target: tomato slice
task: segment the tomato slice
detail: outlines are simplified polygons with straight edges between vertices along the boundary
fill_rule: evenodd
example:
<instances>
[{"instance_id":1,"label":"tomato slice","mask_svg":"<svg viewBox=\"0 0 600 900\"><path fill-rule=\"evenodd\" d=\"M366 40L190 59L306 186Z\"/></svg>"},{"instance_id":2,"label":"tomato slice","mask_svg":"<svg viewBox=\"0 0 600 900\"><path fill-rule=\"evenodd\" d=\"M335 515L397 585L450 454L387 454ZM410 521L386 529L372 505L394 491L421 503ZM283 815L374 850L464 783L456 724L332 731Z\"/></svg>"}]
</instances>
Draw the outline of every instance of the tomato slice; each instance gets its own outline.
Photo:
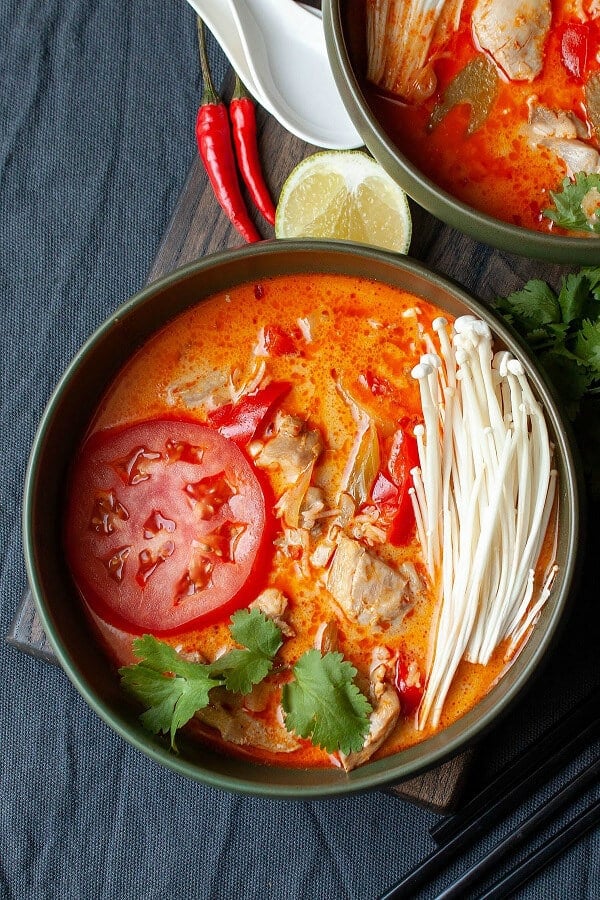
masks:
<instances>
[{"instance_id":1,"label":"tomato slice","mask_svg":"<svg viewBox=\"0 0 600 900\"><path fill-rule=\"evenodd\" d=\"M110 623L137 633L167 634L220 619L250 601L258 593L263 553L268 545L267 506L263 490L254 469L238 446L207 425L176 419L157 419L95 433L83 446L74 465L66 508L65 539L67 558L79 590L92 609Z\"/></svg>"}]
</instances>

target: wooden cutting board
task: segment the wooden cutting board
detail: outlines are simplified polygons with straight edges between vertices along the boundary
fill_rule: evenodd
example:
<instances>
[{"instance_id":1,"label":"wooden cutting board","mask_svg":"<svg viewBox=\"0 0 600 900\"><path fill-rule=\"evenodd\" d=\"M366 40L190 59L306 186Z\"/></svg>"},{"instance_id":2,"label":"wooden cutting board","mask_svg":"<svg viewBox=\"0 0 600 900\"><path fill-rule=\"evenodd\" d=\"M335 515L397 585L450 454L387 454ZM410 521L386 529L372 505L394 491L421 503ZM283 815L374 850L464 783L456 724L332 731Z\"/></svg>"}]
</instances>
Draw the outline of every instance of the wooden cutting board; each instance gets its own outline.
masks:
<instances>
[{"instance_id":1,"label":"wooden cutting board","mask_svg":"<svg viewBox=\"0 0 600 900\"><path fill-rule=\"evenodd\" d=\"M556 284L563 270L558 266L551 266L499 253L455 231L412 204L413 220L413 239L410 254L461 283L482 298L507 293L530 277L539 277ZM149 283L180 266L213 252L239 246L241 239L217 204L200 161L195 159L148 275ZM398 796L440 812L447 812L457 805L468 771L472 752L467 752L418 777L391 788ZM259 141L266 178L274 198L278 197L282 184L293 167L304 157L319 150L285 131L273 117L258 109ZM49 662L57 662L37 617L31 593L27 591L16 613L7 640L16 647ZM264 239L274 238L273 229L255 213L255 222ZM224 96L228 96L232 86L228 81L224 89Z\"/></svg>"}]
</instances>

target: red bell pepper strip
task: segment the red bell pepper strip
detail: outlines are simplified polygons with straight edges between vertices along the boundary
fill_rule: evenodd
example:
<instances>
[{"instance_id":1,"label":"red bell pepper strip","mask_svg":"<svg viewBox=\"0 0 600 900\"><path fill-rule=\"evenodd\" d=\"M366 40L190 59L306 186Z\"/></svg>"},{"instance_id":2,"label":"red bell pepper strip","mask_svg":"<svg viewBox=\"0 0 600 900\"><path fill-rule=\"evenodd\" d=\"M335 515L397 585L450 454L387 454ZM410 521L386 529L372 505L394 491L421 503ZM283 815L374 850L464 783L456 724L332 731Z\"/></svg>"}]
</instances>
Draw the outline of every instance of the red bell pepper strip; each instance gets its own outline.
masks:
<instances>
[{"instance_id":1,"label":"red bell pepper strip","mask_svg":"<svg viewBox=\"0 0 600 900\"><path fill-rule=\"evenodd\" d=\"M209 413L208 418L208 423L226 437L243 446L253 438L259 427L269 416L277 402L290 390L291 386L290 382L270 382L267 386L251 394L245 395L237 402L224 405Z\"/></svg>"},{"instance_id":2,"label":"red bell pepper strip","mask_svg":"<svg viewBox=\"0 0 600 900\"><path fill-rule=\"evenodd\" d=\"M586 68L589 49L590 32L589 23L567 23L562 36L561 45L561 56L563 64L569 73L578 79L583 79Z\"/></svg>"},{"instance_id":3,"label":"red bell pepper strip","mask_svg":"<svg viewBox=\"0 0 600 900\"><path fill-rule=\"evenodd\" d=\"M389 537L390 542L396 546L404 545L410 538L415 526L414 511L411 498L408 492L412 482L410 474L411 469L419 465L419 459L416 439L413 434L403 429L398 429L394 437L388 463L388 469L393 481L398 487L399 494L396 513L392 521Z\"/></svg>"},{"instance_id":4,"label":"red bell pepper strip","mask_svg":"<svg viewBox=\"0 0 600 900\"><path fill-rule=\"evenodd\" d=\"M406 657L400 656L396 662L394 683L398 693L401 705L401 711L404 716L410 716L416 711L421 702L424 691L423 681L420 672L415 664L409 665Z\"/></svg>"},{"instance_id":5,"label":"red bell pepper strip","mask_svg":"<svg viewBox=\"0 0 600 900\"><path fill-rule=\"evenodd\" d=\"M417 445L414 436L403 428L398 428L393 439L386 470L378 473L371 491L371 501L380 512L384 521L388 523L387 540L395 546L403 546L410 540L415 526L415 518L411 499L408 492L411 485L410 470L419 464Z\"/></svg>"},{"instance_id":6,"label":"red bell pepper strip","mask_svg":"<svg viewBox=\"0 0 600 900\"><path fill-rule=\"evenodd\" d=\"M198 149L217 200L232 223L245 240L250 243L260 241L261 237L249 215L242 195L238 178L227 107L220 99L214 88L211 77L206 50L203 21L198 17L197 22L198 36L203 82L203 94L196 120L196 137Z\"/></svg>"},{"instance_id":7,"label":"red bell pepper strip","mask_svg":"<svg viewBox=\"0 0 600 900\"><path fill-rule=\"evenodd\" d=\"M233 140L238 165L244 181L253 201L263 216L271 225L275 225L275 207L263 175L259 154L257 136L256 110L253 102L236 72L234 93L229 105L229 114L232 126Z\"/></svg>"},{"instance_id":8,"label":"red bell pepper strip","mask_svg":"<svg viewBox=\"0 0 600 900\"><path fill-rule=\"evenodd\" d=\"M299 342L302 337L300 330L286 331L280 326L274 325L264 327L264 343L266 352L271 356L294 356L300 354Z\"/></svg>"}]
</instances>

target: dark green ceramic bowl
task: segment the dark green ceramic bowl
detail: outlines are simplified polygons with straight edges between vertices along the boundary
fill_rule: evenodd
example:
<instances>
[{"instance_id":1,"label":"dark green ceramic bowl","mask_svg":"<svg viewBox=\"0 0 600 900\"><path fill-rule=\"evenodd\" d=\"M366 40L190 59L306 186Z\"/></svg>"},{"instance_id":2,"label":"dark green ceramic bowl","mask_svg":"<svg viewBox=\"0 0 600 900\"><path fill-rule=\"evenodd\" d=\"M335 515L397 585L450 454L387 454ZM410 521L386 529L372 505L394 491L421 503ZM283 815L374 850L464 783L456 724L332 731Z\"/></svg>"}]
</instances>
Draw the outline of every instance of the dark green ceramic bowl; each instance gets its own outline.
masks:
<instances>
[{"instance_id":1,"label":"dark green ceramic bowl","mask_svg":"<svg viewBox=\"0 0 600 900\"><path fill-rule=\"evenodd\" d=\"M119 308L91 337L67 369L48 404L34 442L26 479L24 503L24 544L28 576L42 624L67 675L93 709L119 734L160 764L195 779L235 791L272 797L317 798L339 795L401 781L431 768L464 748L499 718L530 680L548 650L562 618L572 586L579 543L579 505L576 472L572 451L551 391L513 335L486 308L470 298L464 291L409 259L357 245L311 241L275 241L210 256L177 271L141 291ZM438 735L405 752L363 766L346 775L339 770L301 770L267 767L231 758L180 739L180 755L171 754L164 742L149 735L140 725L137 710L120 690L118 678L95 640L66 567L60 538L65 486L69 464L96 407L110 382L136 348L170 319L207 296L241 283L281 274L314 271L341 273L377 279L416 293L456 316L471 311L488 321L498 338L522 357L533 386L544 405L556 448L560 484L559 572L552 596L522 653L500 683L468 714Z\"/></svg>"},{"instance_id":2,"label":"dark green ceramic bowl","mask_svg":"<svg viewBox=\"0 0 600 900\"><path fill-rule=\"evenodd\" d=\"M328 56L337 86L351 120L373 156L396 182L421 206L436 217L479 241L502 250L555 263L587 265L600 265L600 238L567 237L541 233L506 223L488 216L459 201L421 173L418 168L405 156L391 139L370 108L363 89L363 74L366 70L365 24L364 14L365 0L323 0L323 19Z\"/></svg>"}]
</instances>

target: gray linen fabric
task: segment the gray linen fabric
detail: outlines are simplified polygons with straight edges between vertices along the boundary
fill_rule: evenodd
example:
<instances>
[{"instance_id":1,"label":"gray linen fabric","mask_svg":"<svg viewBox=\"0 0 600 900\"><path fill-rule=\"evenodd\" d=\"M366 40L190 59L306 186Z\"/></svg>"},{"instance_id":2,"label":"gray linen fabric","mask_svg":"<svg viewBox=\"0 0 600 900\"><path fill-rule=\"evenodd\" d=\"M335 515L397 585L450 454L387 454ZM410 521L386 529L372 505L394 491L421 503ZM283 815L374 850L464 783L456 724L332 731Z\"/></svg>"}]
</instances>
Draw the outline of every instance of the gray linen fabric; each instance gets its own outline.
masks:
<instances>
[{"instance_id":1,"label":"gray linen fabric","mask_svg":"<svg viewBox=\"0 0 600 900\"><path fill-rule=\"evenodd\" d=\"M61 372L87 336L124 298L141 287L196 150L193 127L200 87L193 13L183 0L2 0L0 7L0 277L2 305L1 506L0 633L5 634L26 583L19 526L22 484L28 452L39 416ZM358 900L374 898L434 847L427 830L438 817L381 791L334 801L289 802L236 797L180 778L135 751L91 712L61 671L1 643L0 826L0 897L22 900L175 900L247 898L282 900ZM568 708L590 686L598 687L599 616L596 595L581 596L559 647L536 687L483 743L468 788L481 784L500 763L541 730L548 717ZM527 898L596 898L600 896L600 835L590 835L521 892ZM217 82L225 71L224 60L211 46Z\"/></svg>"}]
</instances>

